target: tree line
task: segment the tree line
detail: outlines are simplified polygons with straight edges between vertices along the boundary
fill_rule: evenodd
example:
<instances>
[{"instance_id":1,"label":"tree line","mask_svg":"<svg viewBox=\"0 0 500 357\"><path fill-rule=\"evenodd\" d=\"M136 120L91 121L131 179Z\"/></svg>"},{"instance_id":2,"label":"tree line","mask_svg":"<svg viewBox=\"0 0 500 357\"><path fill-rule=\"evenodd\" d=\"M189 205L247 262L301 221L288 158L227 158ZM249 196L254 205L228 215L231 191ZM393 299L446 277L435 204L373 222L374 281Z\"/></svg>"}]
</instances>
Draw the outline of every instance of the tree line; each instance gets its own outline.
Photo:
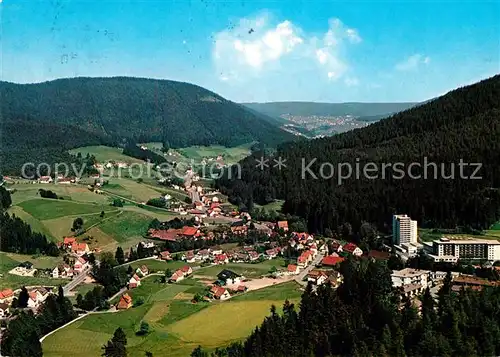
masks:
<instances>
[{"instance_id":1,"label":"tree line","mask_svg":"<svg viewBox=\"0 0 500 357\"><path fill-rule=\"evenodd\" d=\"M432 297L429 288L419 297L421 313L411 300L400 301L401 292L392 287L391 272L384 263L367 260L357 261L351 258L341 264L339 269L345 280L336 291L328 284L322 285L315 292L309 284L302 296L298 309L287 300L283 306L283 314L279 314L275 306L271 306L271 313L252 333L245 341L234 343L227 347L218 349L210 355L216 357L292 357L315 356L321 357L338 356L409 357L440 356L446 357L459 356L469 357L482 356L495 356L500 354L500 288L486 288L481 291L463 289L457 292L452 291L452 275L448 274L436 300ZM195 357L210 356L199 346L190 356Z\"/></svg>"}]
</instances>

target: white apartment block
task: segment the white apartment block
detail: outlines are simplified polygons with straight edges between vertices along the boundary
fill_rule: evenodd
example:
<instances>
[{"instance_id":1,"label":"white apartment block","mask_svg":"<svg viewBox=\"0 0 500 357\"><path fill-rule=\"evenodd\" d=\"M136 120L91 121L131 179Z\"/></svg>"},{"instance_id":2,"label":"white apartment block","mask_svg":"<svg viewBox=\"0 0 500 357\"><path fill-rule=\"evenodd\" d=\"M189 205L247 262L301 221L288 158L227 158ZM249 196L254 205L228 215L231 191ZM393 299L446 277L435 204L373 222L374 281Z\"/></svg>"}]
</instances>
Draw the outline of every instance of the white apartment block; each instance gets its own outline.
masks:
<instances>
[{"instance_id":1,"label":"white apartment block","mask_svg":"<svg viewBox=\"0 0 500 357\"><path fill-rule=\"evenodd\" d=\"M436 262L456 262L460 259L470 259L487 260L492 262L496 261L500 261L500 241L496 240L490 240L470 238L458 239L453 239L453 237L444 237L438 240L434 240L428 249L429 253L428 255Z\"/></svg>"},{"instance_id":2,"label":"white apartment block","mask_svg":"<svg viewBox=\"0 0 500 357\"><path fill-rule=\"evenodd\" d=\"M417 244L417 221L413 220L405 214L403 215L393 215L393 243L396 245L401 245L405 243L410 244Z\"/></svg>"},{"instance_id":3,"label":"white apartment block","mask_svg":"<svg viewBox=\"0 0 500 357\"><path fill-rule=\"evenodd\" d=\"M393 271L392 276L391 274L392 282L394 287L402 287L414 285L418 285L422 289L426 289L429 285L429 271L409 268L406 268L399 271Z\"/></svg>"}]
</instances>

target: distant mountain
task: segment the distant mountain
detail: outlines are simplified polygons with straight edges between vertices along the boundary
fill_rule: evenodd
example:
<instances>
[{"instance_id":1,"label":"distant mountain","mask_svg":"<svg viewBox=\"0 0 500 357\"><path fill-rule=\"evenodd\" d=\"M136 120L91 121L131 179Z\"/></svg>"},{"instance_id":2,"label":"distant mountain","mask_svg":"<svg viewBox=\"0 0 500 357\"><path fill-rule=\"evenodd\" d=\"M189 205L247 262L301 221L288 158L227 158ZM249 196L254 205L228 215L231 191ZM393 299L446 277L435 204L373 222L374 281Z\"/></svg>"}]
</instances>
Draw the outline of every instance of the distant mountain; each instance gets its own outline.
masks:
<instances>
[{"instance_id":1,"label":"distant mountain","mask_svg":"<svg viewBox=\"0 0 500 357\"><path fill-rule=\"evenodd\" d=\"M244 103L243 105L272 119L271 122L296 135L300 135L311 138L321 136L329 136L354 129L363 127L393 114L407 109L416 105L417 103L330 103L305 102L272 102L268 103Z\"/></svg>"},{"instance_id":2,"label":"distant mountain","mask_svg":"<svg viewBox=\"0 0 500 357\"><path fill-rule=\"evenodd\" d=\"M71 148L86 145L123 143L124 141L141 142L161 141L173 147L183 147L193 145L223 145L229 147L251 142L259 142L265 146L273 147L282 142L295 139L293 135L282 130L268 117L224 98L210 91L195 85L175 81L120 77L112 78L83 78L63 79L37 84L19 84L0 82L0 160L2 172L17 173L24 162L52 162L48 158L66 159L68 154L62 153Z\"/></svg>"},{"instance_id":3,"label":"distant mountain","mask_svg":"<svg viewBox=\"0 0 500 357\"><path fill-rule=\"evenodd\" d=\"M472 229L487 229L500 218L500 74L478 83L454 90L442 96L394 115L364 128L321 139L290 143L280 146L274 157L286 162L286 169L255 170L255 159L261 157L259 153L240 162L242 180L234 180L235 174L218 180L216 185L235 203L249 205L254 203L265 204L276 199L284 200L283 212L302 217L307 221L309 230L313 232L338 231L340 226L349 222L356 233L364 221L374 223L383 230L390 221L393 213L407 213L423 227L439 227Z\"/></svg>"},{"instance_id":4,"label":"distant mountain","mask_svg":"<svg viewBox=\"0 0 500 357\"><path fill-rule=\"evenodd\" d=\"M267 103L242 103L247 107L270 116L277 117L288 114L299 116L340 116L349 115L358 117L373 116L387 116L393 113L400 112L418 104L414 102L394 103L363 103L359 102L345 103L330 103L308 102L271 102Z\"/></svg>"},{"instance_id":5,"label":"distant mountain","mask_svg":"<svg viewBox=\"0 0 500 357\"><path fill-rule=\"evenodd\" d=\"M210 91L195 85L175 81L120 77L113 78L83 78L63 79L37 84L27 84L23 85L4 82L0 82L0 93L2 100L2 119L12 119L25 118L34 122L71 125L90 133L118 139L126 138L138 141L167 141L173 147L216 144L231 146L257 141L271 145L292 139L291 135L270 124L262 119L262 114L255 113Z\"/></svg>"}]
</instances>

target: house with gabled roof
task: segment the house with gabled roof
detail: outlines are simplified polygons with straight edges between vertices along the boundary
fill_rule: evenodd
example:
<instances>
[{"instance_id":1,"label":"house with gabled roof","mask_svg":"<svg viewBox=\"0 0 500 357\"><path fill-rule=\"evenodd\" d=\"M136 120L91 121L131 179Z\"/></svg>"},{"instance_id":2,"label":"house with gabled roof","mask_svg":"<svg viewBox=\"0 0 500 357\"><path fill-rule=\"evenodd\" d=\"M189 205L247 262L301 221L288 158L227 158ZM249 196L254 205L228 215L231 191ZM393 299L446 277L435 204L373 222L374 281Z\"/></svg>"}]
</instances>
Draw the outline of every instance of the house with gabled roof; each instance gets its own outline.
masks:
<instances>
[{"instance_id":1,"label":"house with gabled roof","mask_svg":"<svg viewBox=\"0 0 500 357\"><path fill-rule=\"evenodd\" d=\"M227 289L225 289L225 288L215 285L211 288L210 292L213 298L221 300L225 300L230 298L231 297Z\"/></svg>"},{"instance_id":2,"label":"house with gabled roof","mask_svg":"<svg viewBox=\"0 0 500 357\"><path fill-rule=\"evenodd\" d=\"M195 256L194 251L188 251L185 255L185 261L188 263L194 263L196 259L195 260Z\"/></svg>"},{"instance_id":3,"label":"house with gabled roof","mask_svg":"<svg viewBox=\"0 0 500 357\"><path fill-rule=\"evenodd\" d=\"M217 264L225 264L229 263L229 260L226 254L219 254L214 257L214 262Z\"/></svg>"},{"instance_id":4,"label":"house with gabled roof","mask_svg":"<svg viewBox=\"0 0 500 357\"><path fill-rule=\"evenodd\" d=\"M188 275L192 274L193 270L191 266L187 265L184 266L180 269L182 272L184 276L188 276Z\"/></svg>"},{"instance_id":5,"label":"house with gabled roof","mask_svg":"<svg viewBox=\"0 0 500 357\"><path fill-rule=\"evenodd\" d=\"M199 232L198 228L194 227L186 226L182 229L181 235L187 238L192 238Z\"/></svg>"},{"instance_id":6,"label":"house with gabled roof","mask_svg":"<svg viewBox=\"0 0 500 357\"><path fill-rule=\"evenodd\" d=\"M328 280L328 276L327 273L321 270L313 270L308 273L307 278L308 276L308 281L318 286L323 284L324 283Z\"/></svg>"},{"instance_id":7,"label":"house with gabled roof","mask_svg":"<svg viewBox=\"0 0 500 357\"><path fill-rule=\"evenodd\" d=\"M90 250L88 244L84 243L80 243L74 242L71 247L71 251L75 254L80 256L90 252Z\"/></svg>"},{"instance_id":8,"label":"house with gabled roof","mask_svg":"<svg viewBox=\"0 0 500 357\"><path fill-rule=\"evenodd\" d=\"M363 251L353 243L346 243L342 248L343 251L351 254L355 256L361 256L363 253Z\"/></svg>"},{"instance_id":9,"label":"house with gabled roof","mask_svg":"<svg viewBox=\"0 0 500 357\"><path fill-rule=\"evenodd\" d=\"M116 307L116 308L120 310L123 309L128 309L132 307L132 297L129 296L128 293L126 293L122 295Z\"/></svg>"},{"instance_id":10,"label":"house with gabled roof","mask_svg":"<svg viewBox=\"0 0 500 357\"><path fill-rule=\"evenodd\" d=\"M83 271L89 267L89 263L82 257L78 257L75 262L73 267L73 271L79 274Z\"/></svg>"},{"instance_id":11,"label":"house with gabled roof","mask_svg":"<svg viewBox=\"0 0 500 357\"><path fill-rule=\"evenodd\" d=\"M181 269L177 269L172 275L169 280L171 282L177 282L184 279L184 274L182 270Z\"/></svg>"},{"instance_id":12,"label":"house with gabled roof","mask_svg":"<svg viewBox=\"0 0 500 357\"><path fill-rule=\"evenodd\" d=\"M128 288L131 289L135 288L141 285L141 281L140 277L136 274L134 274L130 279L128 283Z\"/></svg>"},{"instance_id":13,"label":"house with gabled roof","mask_svg":"<svg viewBox=\"0 0 500 357\"><path fill-rule=\"evenodd\" d=\"M160 259L163 260L167 261L172 260L172 259L171 255L169 251L164 251L160 253Z\"/></svg>"},{"instance_id":14,"label":"house with gabled roof","mask_svg":"<svg viewBox=\"0 0 500 357\"><path fill-rule=\"evenodd\" d=\"M142 277L144 277L148 275L149 273L148 267L146 265L142 265L136 269L136 274Z\"/></svg>"}]
</instances>

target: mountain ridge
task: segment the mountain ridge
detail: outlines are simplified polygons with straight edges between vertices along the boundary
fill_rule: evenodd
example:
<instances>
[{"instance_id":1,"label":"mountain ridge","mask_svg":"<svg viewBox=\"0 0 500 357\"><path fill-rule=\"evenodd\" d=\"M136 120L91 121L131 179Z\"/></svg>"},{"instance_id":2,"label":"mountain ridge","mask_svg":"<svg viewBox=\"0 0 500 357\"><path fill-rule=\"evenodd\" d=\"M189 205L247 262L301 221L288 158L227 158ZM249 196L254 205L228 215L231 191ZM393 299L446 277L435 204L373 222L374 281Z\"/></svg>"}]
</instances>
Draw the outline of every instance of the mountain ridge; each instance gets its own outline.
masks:
<instances>
[{"instance_id":1,"label":"mountain ridge","mask_svg":"<svg viewBox=\"0 0 500 357\"><path fill-rule=\"evenodd\" d=\"M167 141L173 146L206 145L215 144L234 146L247 142L258 141L273 145L279 142L293 139L291 135L272 126L256 113L248 111L244 107L200 86L184 82L132 77L76 77L31 84L18 84L7 82L0 82L0 94L2 98L2 120L22 117L32 120L74 125L90 132L99 133L108 137L125 138L140 141Z\"/></svg>"}]
</instances>

